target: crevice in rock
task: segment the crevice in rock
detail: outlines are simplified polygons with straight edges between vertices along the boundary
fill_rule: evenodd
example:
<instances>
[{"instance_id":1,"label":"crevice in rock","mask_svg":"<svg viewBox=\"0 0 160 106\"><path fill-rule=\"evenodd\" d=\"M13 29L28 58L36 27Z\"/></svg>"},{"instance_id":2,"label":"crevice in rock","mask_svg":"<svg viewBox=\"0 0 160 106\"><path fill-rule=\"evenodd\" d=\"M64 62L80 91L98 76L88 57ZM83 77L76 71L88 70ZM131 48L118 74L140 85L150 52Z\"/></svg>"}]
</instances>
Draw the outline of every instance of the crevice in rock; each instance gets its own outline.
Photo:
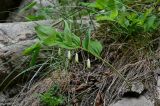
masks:
<instances>
[{"instance_id":1,"label":"crevice in rock","mask_svg":"<svg viewBox=\"0 0 160 106\"><path fill-rule=\"evenodd\" d=\"M22 1L23 0L0 0L0 22L2 23L6 22L7 18L8 18L10 13L16 10L17 10L20 5Z\"/></svg>"},{"instance_id":2,"label":"crevice in rock","mask_svg":"<svg viewBox=\"0 0 160 106\"><path fill-rule=\"evenodd\" d=\"M146 89L141 92L143 93L140 93L132 91L125 92L122 97L125 98L138 98L142 95L143 95L148 91Z\"/></svg>"}]
</instances>

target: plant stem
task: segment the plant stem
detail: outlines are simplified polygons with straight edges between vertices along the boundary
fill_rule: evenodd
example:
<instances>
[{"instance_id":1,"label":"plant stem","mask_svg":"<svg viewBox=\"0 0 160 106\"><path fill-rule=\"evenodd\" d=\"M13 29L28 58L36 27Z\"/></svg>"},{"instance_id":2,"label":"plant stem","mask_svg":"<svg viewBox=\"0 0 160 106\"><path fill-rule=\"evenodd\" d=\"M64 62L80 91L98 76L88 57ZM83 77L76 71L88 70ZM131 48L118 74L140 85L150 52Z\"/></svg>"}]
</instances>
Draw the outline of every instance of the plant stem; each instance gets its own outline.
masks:
<instances>
[{"instance_id":1,"label":"plant stem","mask_svg":"<svg viewBox=\"0 0 160 106\"><path fill-rule=\"evenodd\" d=\"M105 64L111 68L111 70L124 80L129 87L132 85L128 82L128 81L116 68L111 64L105 60L100 57L101 56L96 55L93 53L81 47L79 48L81 49L88 52L89 53L90 53L98 59L105 63Z\"/></svg>"}]
</instances>

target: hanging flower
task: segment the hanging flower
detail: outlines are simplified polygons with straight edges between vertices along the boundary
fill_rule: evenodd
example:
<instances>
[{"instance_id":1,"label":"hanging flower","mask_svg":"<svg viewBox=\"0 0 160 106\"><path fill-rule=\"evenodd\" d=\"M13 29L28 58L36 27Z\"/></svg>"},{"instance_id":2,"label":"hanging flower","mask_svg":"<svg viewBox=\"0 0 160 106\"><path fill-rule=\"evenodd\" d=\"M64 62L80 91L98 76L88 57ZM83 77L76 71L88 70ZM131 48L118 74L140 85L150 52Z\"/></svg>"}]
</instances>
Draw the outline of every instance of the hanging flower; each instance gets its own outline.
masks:
<instances>
[{"instance_id":1,"label":"hanging flower","mask_svg":"<svg viewBox=\"0 0 160 106\"><path fill-rule=\"evenodd\" d=\"M75 62L77 62L78 64L79 60L78 55L76 52L75 58Z\"/></svg>"},{"instance_id":2,"label":"hanging flower","mask_svg":"<svg viewBox=\"0 0 160 106\"><path fill-rule=\"evenodd\" d=\"M59 48L58 50L58 54L60 57L61 53L61 48Z\"/></svg>"},{"instance_id":3,"label":"hanging flower","mask_svg":"<svg viewBox=\"0 0 160 106\"><path fill-rule=\"evenodd\" d=\"M71 52L69 50L67 56L70 61L71 59Z\"/></svg>"},{"instance_id":4,"label":"hanging flower","mask_svg":"<svg viewBox=\"0 0 160 106\"><path fill-rule=\"evenodd\" d=\"M87 59L87 68L91 68L91 64L90 59Z\"/></svg>"}]
</instances>

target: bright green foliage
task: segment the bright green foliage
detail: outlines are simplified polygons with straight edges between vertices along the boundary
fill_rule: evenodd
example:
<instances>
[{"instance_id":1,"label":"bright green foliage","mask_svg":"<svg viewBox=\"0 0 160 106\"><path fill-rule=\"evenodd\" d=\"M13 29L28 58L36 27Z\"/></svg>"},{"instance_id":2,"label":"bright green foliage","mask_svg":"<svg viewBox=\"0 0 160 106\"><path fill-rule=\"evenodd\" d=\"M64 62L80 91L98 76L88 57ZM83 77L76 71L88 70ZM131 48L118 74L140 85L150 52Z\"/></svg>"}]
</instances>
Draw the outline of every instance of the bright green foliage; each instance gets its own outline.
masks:
<instances>
[{"instance_id":1,"label":"bright green foliage","mask_svg":"<svg viewBox=\"0 0 160 106\"><path fill-rule=\"evenodd\" d=\"M156 15L153 14L154 7L149 8L144 10L144 12L139 11L131 9L127 4L124 4L122 0L96 0L96 2L92 3L87 3L86 6L96 9L98 10L95 12L97 21L111 21L115 23L116 24L118 23L121 27L128 31L128 33L132 33L138 30L138 32L145 31L145 32L153 30L157 28L158 24Z\"/></svg>"},{"instance_id":2,"label":"bright green foliage","mask_svg":"<svg viewBox=\"0 0 160 106\"><path fill-rule=\"evenodd\" d=\"M83 41L80 40L80 37L79 37L72 33L68 24L65 20L64 23L65 23L64 32L60 32L56 31L53 27L45 26L41 25L43 26L38 26L35 28L37 33L37 35L40 39L41 43L47 46L58 46L62 48L69 49L78 49L82 48L87 51L93 54L94 55L100 56L100 54L102 50L102 45L96 40L91 40L90 35L90 30ZM37 47L34 45L32 46L31 47L26 49L25 52L28 52L33 50ZM82 46L81 48L81 42L83 42Z\"/></svg>"},{"instance_id":3,"label":"bright green foliage","mask_svg":"<svg viewBox=\"0 0 160 106\"><path fill-rule=\"evenodd\" d=\"M102 50L102 45L100 44L101 43L96 40L91 40L90 36L91 34L91 30L89 30L88 33L87 33L85 38L82 42L82 47L93 54L93 55L98 56L100 56L100 54Z\"/></svg>"},{"instance_id":4,"label":"bright green foliage","mask_svg":"<svg viewBox=\"0 0 160 106\"><path fill-rule=\"evenodd\" d=\"M24 50L23 54L26 55L32 55L32 59L30 63L30 66L32 66L36 64L36 60L39 54L41 47L41 45L38 41L37 43Z\"/></svg>"},{"instance_id":5,"label":"bright green foliage","mask_svg":"<svg viewBox=\"0 0 160 106\"><path fill-rule=\"evenodd\" d=\"M89 49L85 49L94 55L95 56L100 56L100 54L102 50L102 46L100 42L96 40L90 40L90 42L88 48Z\"/></svg>"},{"instance_id":6,"label":"bright green foliage","mask_svg":"<svg viewBox=\"0 0 160 106\"><path fill-rule=\"evenodd\" d=\"M25 55L29 55L30 54L37 49L41 48L41 44L38 42L29 47L24 50L23 53Z\"/></svg>"},{"instance_id":7,"label":"bright green foliage","mask_svg":"<svg viewBox=\"0 0 160 106\"><path fill-rule=\"evenodd\" d=\"M74 49L80 47L80 38L72 33L67 22L65 22L65 25L64 32L59 32L54 29L54 28L47 26L38 26L35 28L38 36L42 42L44 44L48 46L54 46L56 45L63 48L70 49Z\"/></svg>"},{"instance_id":8,"label":"bright green foliage","mask_svg":"<svg viewBox=\"0 0 160 106\"><path fill-rule=\"evenodd\" d=\"M35 64L37 56L38 56L39 52L40 49L42 44L46 46L53 47L53 46L57 46L61 48L70 49L82 49L90 53L95 56L100 56L102 50L102 46L100 42L96 40L93 40L90 38L91 30L88 31L85 38L81 41L80 37L77 36L73 33L72 33L71 29L68 24L67 21L64 21L64 30L63 32L59 32L57 31L52 27L48 26L40 25L36 27L35 28L35 29L40 40L39 42L33 45L25 50L24 53L25 54L27 55L32 54L32 57L31 66ZM81 44L82 41L82 46Z\"/></svg>"},{"instance_id":9,"label":"bright green foliage","mask_svg":"<svg viewBox=\"0 0 160 106\"><path fill-rule=\"evenodd\" d=\"M88 49L90 44L90 40L91 30L89 29L88 33L86 35L84 40L82 41L83 47L84 48Z\"/></svg>"},{"instance_id":10,"label":"bright green foliage","mask_svg":"<svg viewBox=\"0 0 160 106\"><path fill-rule=\"evenodd\" d=\"M41 20L45 19L45 17L41 15L28 15L27 18L28 21L34 21Z\"/></svg>"},{"instance_id":11,"label":"bright green foliage","mask_svg":"<svg viewBox=\"0 0 160 106\"><path fill-rule=\"evenodd\" d=\"M52 27L43 25L44 26L38 25L40 26L35 27L35 29L39 38L42 40L44 40L51 36L56 37L56 32Z\"/></svg>"},{"instance_id":12,"label":"bright green foliage","mask_svg":"<svg viewBox=\"0 0 160 106\"><path fill-rule=\"evenodd\" d=\"M47 106L58 106L63 104L64 102L64 96L62 94L58 94L60 93L60 89L58 85L54 85L49 91L41 95L40 94L40 98L41 102Z\"/></svg>"}]
</instances>

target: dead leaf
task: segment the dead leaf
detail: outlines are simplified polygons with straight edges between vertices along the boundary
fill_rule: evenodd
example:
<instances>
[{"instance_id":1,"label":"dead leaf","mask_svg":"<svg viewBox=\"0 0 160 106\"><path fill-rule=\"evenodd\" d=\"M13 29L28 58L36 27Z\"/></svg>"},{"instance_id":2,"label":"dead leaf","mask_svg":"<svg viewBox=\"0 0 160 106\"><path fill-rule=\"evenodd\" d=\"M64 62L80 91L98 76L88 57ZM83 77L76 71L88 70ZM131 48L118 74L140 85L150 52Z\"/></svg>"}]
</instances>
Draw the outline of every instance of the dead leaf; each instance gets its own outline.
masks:
<instances>
[{"instance_id":1,"label":"dead leaf","mask_svg":"<svg viewBox=\"0 0 160 106\"><path fill-rule=\"evenodd\" d=\"M95 101L95 105L93 106L103 106L103 101L102 94L99 92L98 91Z\"/></svg>"},{"instance_id":2,"label":"dead leaf","mask_svg":"<svg viewBox=\"0 0 160 106\"><path fill-rule=\"evenodd\" d=\"M83 83L74 90L78 92L79 92L88 88L89 87L87 83Z\"/></svg>"}]
</instances>

